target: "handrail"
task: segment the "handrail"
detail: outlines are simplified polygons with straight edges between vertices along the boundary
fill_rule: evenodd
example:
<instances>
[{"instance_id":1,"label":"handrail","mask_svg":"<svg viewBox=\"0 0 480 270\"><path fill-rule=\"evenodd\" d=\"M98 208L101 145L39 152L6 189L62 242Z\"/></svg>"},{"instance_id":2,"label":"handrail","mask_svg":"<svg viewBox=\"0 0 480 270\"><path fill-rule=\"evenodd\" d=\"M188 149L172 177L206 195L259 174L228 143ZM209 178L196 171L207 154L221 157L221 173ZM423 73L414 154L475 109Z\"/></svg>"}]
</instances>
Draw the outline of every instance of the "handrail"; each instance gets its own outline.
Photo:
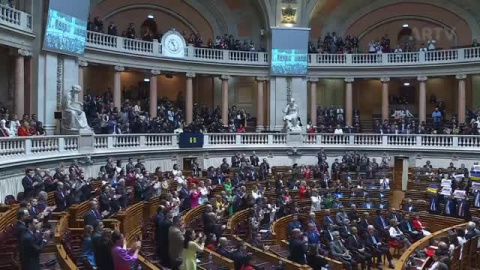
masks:
<instances>
[{"instance_id":1,"label":"handrail","mask_svg":"<svg viewBox=\"0 0 480 270\"><path fill-rule=\"evenodd\" d=\"M442 235L453 229L464 227L466 227L468 223L464 223L449 227L433 233L412 244L402 255L396 265L395 270L401 270L405 269L405 265L412 254L417 248L422 247L428 245L429 241L433 238L437 238Z\"/></svg>"},{"instance_id":2,"label":"handrail","mask_svg":"<svg viewBox=\"0 0 480 270\"><path fill-rule=\"evenodd\" d=\"M447 63L466 63L476 61L480 61L480 47L474 47L470 48L466 48L420 52L410 52L375 54L362 53L354 54L308 54L308 63L309 67L343 67L348 66L357 67L390 66L433 65ZM162 44L155 40L151 42L134 39L130 39L96 32L87 31L87 49L113 51L113 52L135 54L161 58L169 58L162 54ZM186 49L184 60L189 61L200 61L208 63L239 64L244 64L267 67L269 64L269 54L264 52L238 51L194 47L190 44Z\"/></svg>"},{"instance_id":3,"label":"handrail","mask_svg":"<svg viewBox=\"0 0 480 270\"><path fill-rule=\"evenodd\" d=\"M7 7L6 5L0 4L0 26L5 25L9 27L31 33L33 32L32 25L32 15L14 8Z\"/></svg>"}]
</instances>

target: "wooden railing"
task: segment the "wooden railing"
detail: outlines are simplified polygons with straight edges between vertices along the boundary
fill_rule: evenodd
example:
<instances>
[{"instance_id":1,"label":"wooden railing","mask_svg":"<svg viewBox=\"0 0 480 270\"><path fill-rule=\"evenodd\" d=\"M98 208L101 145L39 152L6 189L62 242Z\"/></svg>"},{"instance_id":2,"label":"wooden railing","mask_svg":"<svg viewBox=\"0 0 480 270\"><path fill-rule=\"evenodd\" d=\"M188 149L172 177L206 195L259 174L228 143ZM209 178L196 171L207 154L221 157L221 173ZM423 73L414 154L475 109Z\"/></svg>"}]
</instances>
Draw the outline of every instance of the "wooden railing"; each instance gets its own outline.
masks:
<instances>
[{"instance_id":1,"label":"wooden railing","mask_svg":"<svg viewBox=\"0 0 480 270\"><path fill-rule=\"evenodd\" d=\"M466 227L467 223L462 223L460 224L454 225L437 231L428 236L425 237L418 241L414 243L403 253L395 267L396 270L401 270L406 269L406 265L408 261L408 260L416 250L420 250L425 248L425 247L429 246L429 243L430 239L437 239L441 237L442 236L447 236L448 232L457 228L462 228ZM437 217L441 218L440 216ZM443 223L443 218L442 221Z\"/></svg>"},{"instance_id":2,"label":"wooden railing","mask_svg":"<svg viewBox=\"0 0 480 270\"><path fill-rule=\"evenodd\" d=\"M141 227L143 223L143 218L144 202L139 202L130 206L118 213L114 218L120 222L120 231L124 236L128 245L135 241L135 236L141 238Z\"/></svg>"}]
</instances>

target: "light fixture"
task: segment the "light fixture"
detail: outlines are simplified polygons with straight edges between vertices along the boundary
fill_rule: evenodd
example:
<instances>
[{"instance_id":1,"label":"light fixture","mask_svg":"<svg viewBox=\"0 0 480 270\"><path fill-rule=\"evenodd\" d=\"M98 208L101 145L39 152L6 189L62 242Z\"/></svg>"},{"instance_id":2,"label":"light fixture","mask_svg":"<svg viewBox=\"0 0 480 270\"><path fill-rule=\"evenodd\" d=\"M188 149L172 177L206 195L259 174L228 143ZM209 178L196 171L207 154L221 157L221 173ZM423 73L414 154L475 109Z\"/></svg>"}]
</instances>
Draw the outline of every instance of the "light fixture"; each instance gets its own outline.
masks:
<instances>
[{"instance_id":1,"label":"light fixture","mask_svg":"<svg viewBox=\"0 0 480 270\"><path fill-rule=\"evenodd\" d=\"M410 86L410 83L406 82L402 85L406 86Z\"/></svg>"},{"instance_id":2,"label":"light fixture","mask_svg":"<svg viewBox=\"0 0 480 270\"><path fill-rule=\"evenodd\" d=\"M149 19L154 19L154 15L152 14L150 14L146 17Z\"/></svg>"},{"instance_id":3,"label":"light fixture","mask_svg":"<svg viewBox=\"0 0 480 270\"><path fill-rule=\"evenodd\" d=\"M409 24L403 24L404 29L405 28L408 28L409 26Z\"/></svg>"},{"instance_id":4,"label":"light fixture","mask_svg":"<svg viewBox=\"0 0 480 270\"><path fill-rule=\"evenodd\" d=\"M148 78L146 78L145 77L144 82L150 82L150 79Z\"/></svg>"}]
</instances>

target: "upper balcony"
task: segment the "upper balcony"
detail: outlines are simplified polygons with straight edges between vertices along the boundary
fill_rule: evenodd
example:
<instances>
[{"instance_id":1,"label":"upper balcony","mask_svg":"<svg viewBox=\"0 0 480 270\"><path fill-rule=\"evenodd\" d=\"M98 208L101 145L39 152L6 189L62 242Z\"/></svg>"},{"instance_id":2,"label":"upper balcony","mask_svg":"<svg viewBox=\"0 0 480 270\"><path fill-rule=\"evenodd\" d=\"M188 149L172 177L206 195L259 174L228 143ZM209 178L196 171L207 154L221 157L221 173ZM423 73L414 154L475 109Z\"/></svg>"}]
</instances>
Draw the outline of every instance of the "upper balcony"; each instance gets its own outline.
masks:
<instances>
[{"instance_id":1,"label":"upper balcony","mask_svg":"<svg viewBox=\"0 0 480 270\"><path fill-rule=\"evenodd\" d=\"M116 65L120 64L132 67L151 69L152 65L161 70L176 71L189 71L221 74L225 72L223 66L230 66L229 73L241 75L246 72L252 75L269 75L269 54L264 52L252 52L211 49L188 46L183 59L169 58L162 55L162 44L156 41L152 42L130 39L93 32L88 32L86 57L88 61ZM310 54L308 59L309 75L313 76L334 77L379 77L379 70L383 76L399 77L416 76L421 73L427 76L450 75L458 73L470 74L480 72L480 47L468 48L422 52L375 54ZM244 69L248 67L247 71L238 69Z\"/></svg>"},{"instance_id":2,"label":"upper balcony","mask_svg":"<svg viewBox=\"0 0 480 270\"><path fill-rule=\"evenodd\" d=\"M33 23L31 14L18 10L14 8L7 7L6 5L0 4L0 44L4 44L13 47L29 49L30 43L35 36L33 32Z\"/></svg>"}]
</instances>

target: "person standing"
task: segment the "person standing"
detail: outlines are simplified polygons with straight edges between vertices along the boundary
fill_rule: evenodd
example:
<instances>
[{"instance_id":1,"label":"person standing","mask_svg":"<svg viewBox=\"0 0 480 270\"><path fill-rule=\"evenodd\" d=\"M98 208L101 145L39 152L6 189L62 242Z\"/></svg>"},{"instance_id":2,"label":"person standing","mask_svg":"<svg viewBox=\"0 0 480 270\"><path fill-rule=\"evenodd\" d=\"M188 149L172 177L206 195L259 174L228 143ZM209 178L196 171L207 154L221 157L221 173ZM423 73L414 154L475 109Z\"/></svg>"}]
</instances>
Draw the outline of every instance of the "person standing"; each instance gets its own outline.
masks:
<instances>
[{"instance_id":1,"label":"person standing","mask_svg":"<svg viewBox=\"0 0 480 270\"><path fill-rule=\"evenodd\" d=\"M187 229L185 233L184 238L183 249L184 247L182 258L182 264L180 268L183 270L196 270L197 261L197 252L203 252L204 248L205 238L205 234L200 233L196 239L195 232L191 229Z\"/></svg>"},{"instance_id":2,"label":"person standing","mask_svg":"<svg viewBox=\"0 0 480 270\"><path fill-rule=\"evenodd\" d=\"M22 270L40 270L40 254L43 248L47 245L48 240L49 230L43 233L42 237L37 237L36 232L40 230L42 223L32 217L27 217L24 221L25 225L27 229L21 237L20 242L21 254L23 255L19 258L21 259Z\"/></svg>"},{"instance_id":3,"label":"person standing","mask_svg":"<svg viewBox=\"0 0 480 270\"><path fill-rule=\"evenodd\" d=\"M113 246L111 252L114 266L114 270L130 270L131 268L137 260L138 254L141 247L141 242L137 241L132 249L127 249L125 240L124 235L117 231L112 232L112 237L111 241Z\"/></svg>"},{"instance_id":4,"label":"person standing","mask_svg":"<svg viewBox=\"0 0 480 270\"><path fill-rule=\"evenodd\" d=\"M182 263L181 255L183 250L184 236L182 232L183 228L182 220L180 216L174 216L172 224L169 229L168 238L168 249L171 269L176 270L181 269L179 268Z\"/></svg>"}]
</instances>

